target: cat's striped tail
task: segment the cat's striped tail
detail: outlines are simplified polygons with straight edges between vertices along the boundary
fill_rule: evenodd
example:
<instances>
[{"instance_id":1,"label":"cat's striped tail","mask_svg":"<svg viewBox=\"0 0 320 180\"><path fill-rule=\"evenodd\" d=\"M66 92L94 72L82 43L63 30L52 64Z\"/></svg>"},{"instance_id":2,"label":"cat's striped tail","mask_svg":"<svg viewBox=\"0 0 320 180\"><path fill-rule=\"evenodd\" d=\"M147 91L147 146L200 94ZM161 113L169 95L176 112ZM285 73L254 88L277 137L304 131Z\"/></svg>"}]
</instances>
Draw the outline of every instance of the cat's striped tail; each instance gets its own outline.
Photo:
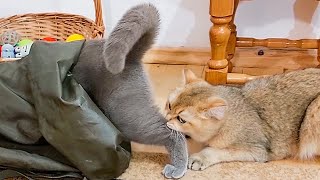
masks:
<instances>
[{"instance_id":1,"label":"cat's striped tail","mask_svg":"<svg viewBox=\"0 0 320 180\"><path fill-rule=\"evenodd\" d=\"M157 9L153 5L149 4L143 4L134 7L128 10L121 19L112 31L106 42L104 49L104 59L106 67L111 73L116 74L122 72L125 66L126 60L140 61L145 52L149 49L154 42L156 36L159 28L160 22L159 14Z\"/></svg>"}]
</instances>

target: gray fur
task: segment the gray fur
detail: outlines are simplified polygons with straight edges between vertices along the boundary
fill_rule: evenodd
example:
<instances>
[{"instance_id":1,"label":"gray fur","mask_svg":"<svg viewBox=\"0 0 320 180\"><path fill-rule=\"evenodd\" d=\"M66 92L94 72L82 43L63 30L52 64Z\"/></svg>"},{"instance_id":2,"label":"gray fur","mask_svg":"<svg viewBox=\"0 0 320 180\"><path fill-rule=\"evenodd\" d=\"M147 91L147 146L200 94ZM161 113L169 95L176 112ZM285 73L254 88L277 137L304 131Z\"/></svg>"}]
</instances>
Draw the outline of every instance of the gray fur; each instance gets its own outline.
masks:
<instances>
[{"instance_id":1,"label":"gray fur","mask_svg":"<svg viewBox=\"0 0 320 180\"><path fill-rule=\"evenodd\" d=\"M179 178L183 176L186 171L188 157L186 139L182 134L172 130L166 126L166 119L162 116L152 100L148 80L144 72L141 61L142 56L152 45L156 36L159 25L159 17L158 12L155 7L149 4L135 6L125 14L111 33L108 39L86 41L77 64L74 68L73 73L75 78L79 82L102 111L129 140L145 144L162 145L166 147L170 154L172 165L167 165L164 169L163 173L168 178Z\"/></svg>"}]
</instances>

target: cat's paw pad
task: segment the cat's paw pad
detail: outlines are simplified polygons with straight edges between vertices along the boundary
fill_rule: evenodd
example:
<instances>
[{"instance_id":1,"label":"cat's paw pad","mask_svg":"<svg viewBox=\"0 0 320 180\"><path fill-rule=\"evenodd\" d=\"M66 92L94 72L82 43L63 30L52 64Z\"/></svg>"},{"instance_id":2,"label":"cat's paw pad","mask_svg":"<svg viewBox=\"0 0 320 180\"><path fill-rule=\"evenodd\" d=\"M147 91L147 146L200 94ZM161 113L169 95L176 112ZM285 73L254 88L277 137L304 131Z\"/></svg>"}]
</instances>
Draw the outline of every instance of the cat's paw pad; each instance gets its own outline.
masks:
<instances>
[{"instance_id":1,"label":"cat's paw pad","mask_svg":"<svg viewBox=\"0 0 320 180\"><path fill-rule=\"evenodd\" d=\"M162 172L166 178L172 178L177 179L182 177L185 173L187 169L188 168L177 168L170 164L167 164L164 168Z\"/></svg>"},{"instance_id":2,"label":"cat's paw pad","mask_svg":"<svg viewBox=\"0 0 320 180\"><path fill-rule=\"evenodd\" d=\"M209 163L207 162L203 156L199 155L192 155L189 159L188 164L188 168L193 170L197 170L196 171L207 169L205 168L209 167Z\"/></svg>"}]
</instances>

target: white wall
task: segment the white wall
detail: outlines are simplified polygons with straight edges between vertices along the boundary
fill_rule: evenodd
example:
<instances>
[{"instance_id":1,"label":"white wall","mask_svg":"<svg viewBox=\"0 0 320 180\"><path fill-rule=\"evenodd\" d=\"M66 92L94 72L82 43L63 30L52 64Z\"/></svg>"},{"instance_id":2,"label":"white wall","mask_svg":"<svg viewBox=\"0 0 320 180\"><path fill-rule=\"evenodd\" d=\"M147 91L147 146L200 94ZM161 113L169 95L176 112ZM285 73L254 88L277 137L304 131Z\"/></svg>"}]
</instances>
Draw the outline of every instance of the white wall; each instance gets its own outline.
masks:
<instances>
[{"instance_id":1,"label":"white wall","mask_svg":"<svg viewBox=\"0 0 320 180\"><path fill-rule=\"evenodd\" d=\"M238 9L236 20L239 36L250 36L259 38L270 37L280 37L296 39L299 38L319 38L320 33L319 4L316 0L245 0L240 2ZM131 7L142 2L149 2L155 4L158 8L160 12L162 20L162 26L156 46L163 46L209 47L208 32L211 25L209 19L208 10L209 0L103 0L103 6L104 19L108 33L112 29L124 12ZM7 0L0 0L0 17L23 13L34 12L50 12L55 11L72 13L84 15L90 18L94 18L93 4L91 0L10 0L10 5L18 4L16 6L2 6L9 3Z\"/></svg>"}]
</instances>

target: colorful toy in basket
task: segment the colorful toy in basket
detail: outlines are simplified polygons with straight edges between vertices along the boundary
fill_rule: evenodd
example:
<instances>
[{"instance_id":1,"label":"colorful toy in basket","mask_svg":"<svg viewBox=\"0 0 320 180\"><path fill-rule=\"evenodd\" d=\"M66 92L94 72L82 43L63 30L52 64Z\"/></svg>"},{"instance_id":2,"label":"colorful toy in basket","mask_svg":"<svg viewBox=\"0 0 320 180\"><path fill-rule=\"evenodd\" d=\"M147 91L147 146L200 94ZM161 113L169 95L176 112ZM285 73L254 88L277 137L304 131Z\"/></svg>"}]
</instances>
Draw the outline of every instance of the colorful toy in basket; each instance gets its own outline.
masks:
<instances>
[{"instance_id":1,"label":"colorful toy in basket","mask_svg":"<svg viewBox=\"0 0 320 180\"><path fill-rule=\"evenodd\" d=\"M21 37L16 31L12 30L7 30L9 31L5 31L2 35L1 33L0 40L0 45L9 44L13 45L14 47L20 39Z\"/></svg>"},{"instance_id":2,"label":"colorful toy in basket","mask_svg":"<svg viewBox=\"0 0 320 180\"><path fill-rule=\"evenodd\" d=\"M57 39L52 37L46 37L42 39L44 41L53 42L57 41Z\"/></svg>"},{"instance_id":3,"label":"colorful toy in basket","mask_svg":"<svg viewBox=\"0 0 320 180\"><path fill-rule=\"evenodd\" d=\"M24 46L30 44L34 43L33 42L32 40L28 39L23 39L17 43L17 46Z\"/></svg>"},{"instance_id":4,"label":"colorful toy in basket","mask_svg":"<svg viewBox=\"0 0 320 180\"><path fill-rule=\"evenodd\" d=\"M3 43L2 50L0 48L0 57L5 58L21 58L27 56L30 52L31 46L32 48L33 41L29 39L20 39L21 36L15 31L11 30L4 32L0 37L0 45L2 45ZM66 42L78 41L79 40L84 40L85 38L83 35L79 34L71 34L66 40ZM50 37L45 37L41 40L45 41L52 42L58 41L56 38Z\"/></svg>"},{"instance_id":5,"label":"colorful toy in basket","mask_svg":"<svg viewBox=\"0 0 320 180\"><path fill-rule=\"evenodd\" d=\"M14 50L14 46L10 44L4 44L1 49L1 57L4 58L13 58L15 57Z\"/></svg>"},{"instance_id":6,"label":"colorful toy in basket","mask_svg":"<svg viewBox=\"0 0 320 180\"><path fill-rule=\"evenodd\" d=\"M21 58L27 56L30 52L31 47L33 43L33 41L29 39L24 39L20 41L19 41L16 47L15 48L15 54L16 52L15 57L17 58Z\"/></svg>"},{"instance_id":7,"label":"colorful toy in basket","mask_svg":"<svg viewBox=\"0 0 320 180\"><path fill-rule=\"evenodd\" d=\"M69 42L81 40L85 39L85 37L83 35L79 34L73 34L69 36L66 40L66 42Z\"/></svg>"}]
</instances>

